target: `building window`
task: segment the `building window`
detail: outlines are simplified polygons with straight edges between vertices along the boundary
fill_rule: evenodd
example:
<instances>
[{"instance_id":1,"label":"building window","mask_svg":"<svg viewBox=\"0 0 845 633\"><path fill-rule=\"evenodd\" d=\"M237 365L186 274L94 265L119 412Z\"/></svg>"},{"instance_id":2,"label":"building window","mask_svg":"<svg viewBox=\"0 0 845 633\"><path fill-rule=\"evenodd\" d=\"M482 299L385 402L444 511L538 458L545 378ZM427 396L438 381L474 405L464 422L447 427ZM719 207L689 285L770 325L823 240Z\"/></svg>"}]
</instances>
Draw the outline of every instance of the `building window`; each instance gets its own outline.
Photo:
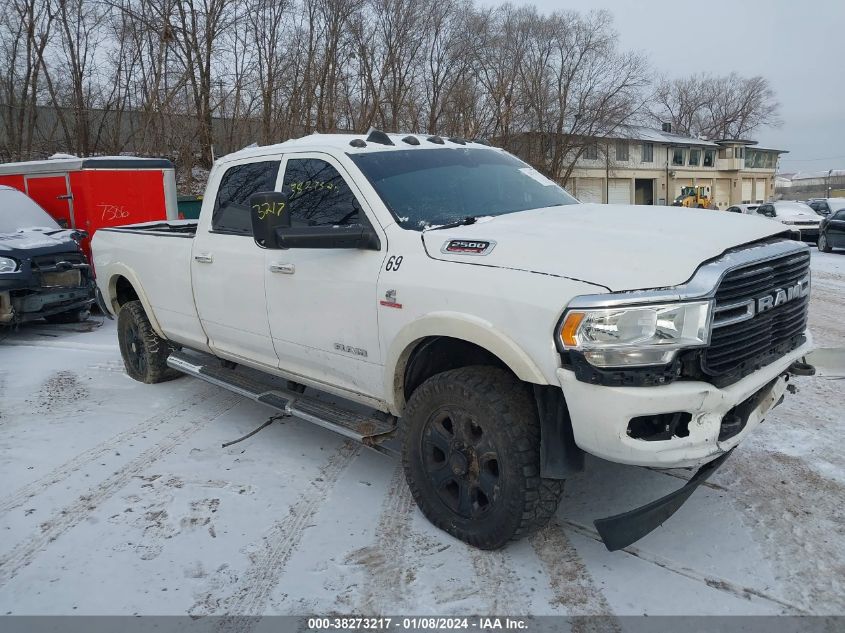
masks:
<instances>
[{"instance_id":1,"label":"building window","mask_svg":"<svg viewBox=\"0 0 845 633\"><path fill-rule=\"evenodd\" d=\"M715 150L705 150L704 155L704 160L703 167L713 167L715 159Z\"/></svg>"},{"instance_id":2,"label":"building window","mask_svg":"<svg viewBox=\"0 0 845 633\"><path fill-rule=\"evenodd\" d=\"M684 166L684 150L681 148L673 148L673 155L672 164L675 166Z\"/></svg>"},{"instance_id":3,"label":"building window","mask_svg":"<svg viewBox=\"0 0 845 633\"><path fill-rule=\"evenodd\" d=\"M736 147L734 150L734 156L737 158L743 158L744 156L744 148L742 147Z\"/></svg>"},{"instance_id":4,"label":"building window","mask_svg":"<svg viewBox=\"0 0 845 633\"><path fill-rule=\"evenodd\" d=\"M587 160L598 160L598 146L595 144L589 144L585 149L584 154L584 158Z\"/></svg>"},{"instance_id":5,"label":"building window","mask_svg":"<svg viewBox=\"0 0 845 633\"><path fill-rule=\"evenodd\" d=\"M721 148L719 151L719 158L724 159L732 158L733 156L733 150L730 148Z\"/></svg>"},{"instance_id":6,"label":"building window","mask_svg":"<svg viewBox=\"0 0 845 633\"><path fill-rule=\"evenodd\" d=\"M653 143L643 143L642 148L642 162L653 162L654 147Z\"/></svg>"},{"instance_id":7,"label":"building window","mask_svg":"<svg viewBox=\"0 0 845 633\"><path fill-rule=\"evenodd\" d=\"M697 149L690 149L689 154L689 159L688 166L699 166L701 153L701 150Z\"/></svg>"},{"instance_id":8,"label":"building window","mask_svg":"<svg viewBox=\"0 0 845 633\"><path fill-rule=\"evenodd\" d=\"M629 147L627 141L620 140L616 142L616 157L617 161L629 161Z\"/></svg>"}]
</instances>

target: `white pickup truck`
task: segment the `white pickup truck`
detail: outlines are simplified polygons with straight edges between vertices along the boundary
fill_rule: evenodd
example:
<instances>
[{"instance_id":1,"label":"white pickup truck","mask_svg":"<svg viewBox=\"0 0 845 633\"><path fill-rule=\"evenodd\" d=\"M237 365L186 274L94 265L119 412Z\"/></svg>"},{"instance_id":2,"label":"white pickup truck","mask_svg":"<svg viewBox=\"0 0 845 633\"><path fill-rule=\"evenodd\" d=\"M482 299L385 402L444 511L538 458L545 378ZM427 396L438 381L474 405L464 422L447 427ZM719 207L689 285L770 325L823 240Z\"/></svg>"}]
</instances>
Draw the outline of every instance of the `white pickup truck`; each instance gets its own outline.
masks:
<instances>
[{"instance_id":1,"label":"white pickup truck","mask_svg":"<svg viewBox=\"0 0 845 633\"><path fill-rule=\"evenodd\" d=\"M791 372L812 372L801 360L812 344L806 328L810 283L810 256L806 245L784 238L782 226L759 218L684 208L580 204L559 186L507 152L475 141L375 132L365 135L316 135L271 146L248 148L215 162L199 220L152 223L98 230L92 244L101 308L117 317L120 348L130 377L153 384L184 372L382 449L401 453L409 487L422 512L437 526L479 548L496 548L543 525L557 509L564 479L583 468L584 451L618 463L655 467L702 467L684 488L641 508L595 522L608 549L624 547L664 522L782 398ZM348 406L329 405L314 389L352 401Z\"/></svg>"}]
</instances>

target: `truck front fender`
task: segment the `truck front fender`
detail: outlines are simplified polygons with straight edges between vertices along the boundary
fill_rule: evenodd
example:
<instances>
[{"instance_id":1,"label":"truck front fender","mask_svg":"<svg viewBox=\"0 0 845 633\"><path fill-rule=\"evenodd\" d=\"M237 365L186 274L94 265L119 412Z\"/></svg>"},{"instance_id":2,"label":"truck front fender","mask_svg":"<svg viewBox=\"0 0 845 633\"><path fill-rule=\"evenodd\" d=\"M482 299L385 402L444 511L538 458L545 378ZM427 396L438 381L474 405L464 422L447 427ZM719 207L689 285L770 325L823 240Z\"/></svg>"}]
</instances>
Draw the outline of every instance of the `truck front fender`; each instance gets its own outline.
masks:
<instances>
[{"instance_id":1,"label":"truck front fender","mask_svg":"<svg viewBox=\"0 0 845 633\"><path fill-rule=\"evenodd\" d=\"M405 325L393 338L385 357L385 384L388 388L386 396L393 398L387 402L393 414L400 415L405 406L404 387L403 383L406 364L419 341L429 337L448 337L462 340L479 346L497 357L521 380L525 382L544 385L548 383L541 370L528 354L514 341L488 321L472 315L455 312L441 311L430 313Z\"/></svg>"}]
</instances>

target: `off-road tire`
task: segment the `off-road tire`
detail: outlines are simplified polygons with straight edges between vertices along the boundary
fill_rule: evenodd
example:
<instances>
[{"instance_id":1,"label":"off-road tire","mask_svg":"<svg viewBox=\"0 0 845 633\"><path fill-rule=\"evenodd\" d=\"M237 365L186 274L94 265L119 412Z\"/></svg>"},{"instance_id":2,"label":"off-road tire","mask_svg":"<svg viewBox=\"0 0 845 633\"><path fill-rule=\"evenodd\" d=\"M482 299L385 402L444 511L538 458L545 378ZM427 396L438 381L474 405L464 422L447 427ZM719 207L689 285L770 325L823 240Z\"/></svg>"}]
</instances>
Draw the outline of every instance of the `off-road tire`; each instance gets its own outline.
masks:
<instances>
[{"instance_id":1,"label":"off-road tire","mask_svg":"<svg viewBox=\"0 0 845 633\"><path fill-rule=\"evenodd\" d=\"M817 240L817 244L818 250L825 253L829 253L833 250L828 241L827 237L822 233Z\"/></svg>"},{"instance_id":2,"label":"off-road tire","mask_svg":"<svg viewBox=\"0 0 845 633\"><path fill-rule=\"evenodd\" d=\"M47 322L53 324L60 324L81 323L87 320L91 315L90 307L86 307L49 315L44 317Z\"/></svg>"},{"instance_id":3,"label":"off-road tire","mask_svg":"<svg viewBox=\"0 0 845 633\"><path fill-rule=\"evenodd\" d=\"M119 346L127 374L137 381L150 384L162 382L179 377L180 373L166 366L166 358L174 348L165 340L158 336L153 329L140 301L135 300L124 303L119 312L117 322Z\"/></svg>"},{"instance_id":4,"label":"off-road tire","mask_svg":"<svg viewBox=\"0 0 845 633\"><path fill-rule=\"evenodd\" d=\"M555 513L563 491L563 481L540 478L540 428L536 406L528 387L504 369L490 366L471 366L443 372L428 379L413 392L401 421L403 467L410 490L421 511L434 525L471 545L483 549L496 549L534 532L546 524ZM496 461L496 486L481 517L472 517L478 499L473 501L469 517L459 514L461 492L455 493L458 508L450 507L444 497L446 487L463 489L455 479L444 486L436 486L429 472L438 463L451 464L450 457L445 455L443 463L431 455L438 450L430 440L433 432L442 443L443 422L436 422L446 412L454 412L457 420L467 416L479 424L477 447L487 443L495 447L495 460L476 454L470 449L466 464L469 478L488 474L481 462ZM481 488L467 484L476 496ZM475 437L474 427L469 425L470 433ZM460 439L457 432L452 441Z\"/></svg>"}]
</instances>

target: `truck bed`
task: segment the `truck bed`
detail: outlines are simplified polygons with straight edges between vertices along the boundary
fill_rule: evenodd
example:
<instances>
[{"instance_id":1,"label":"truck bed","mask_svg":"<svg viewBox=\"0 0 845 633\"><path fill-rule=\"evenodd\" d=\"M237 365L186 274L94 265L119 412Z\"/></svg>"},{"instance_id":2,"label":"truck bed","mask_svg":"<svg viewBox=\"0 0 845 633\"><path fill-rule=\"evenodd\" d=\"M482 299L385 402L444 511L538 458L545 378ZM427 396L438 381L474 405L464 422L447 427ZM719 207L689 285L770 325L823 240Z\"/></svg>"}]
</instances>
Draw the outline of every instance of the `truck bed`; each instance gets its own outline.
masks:
<instances>
[{"instance_id":1,"label":"truck bed","mask_svg":"<svg viewBox=\"0 0 845 633\"><path fill-rule=\"evenodd\" d=\"M94 235L92 242L97 281L104 296L115 296L106 294L125 278L137 292L154 327L160 335L178 343L204 349L206 341L194 304L191 274L192 250L198 222L189 220L159 221L99 229ZM115 305L108 305L112 312L117 313ZM158 239L163 237L183 239Z\"/></svg>"}]
</instances>

